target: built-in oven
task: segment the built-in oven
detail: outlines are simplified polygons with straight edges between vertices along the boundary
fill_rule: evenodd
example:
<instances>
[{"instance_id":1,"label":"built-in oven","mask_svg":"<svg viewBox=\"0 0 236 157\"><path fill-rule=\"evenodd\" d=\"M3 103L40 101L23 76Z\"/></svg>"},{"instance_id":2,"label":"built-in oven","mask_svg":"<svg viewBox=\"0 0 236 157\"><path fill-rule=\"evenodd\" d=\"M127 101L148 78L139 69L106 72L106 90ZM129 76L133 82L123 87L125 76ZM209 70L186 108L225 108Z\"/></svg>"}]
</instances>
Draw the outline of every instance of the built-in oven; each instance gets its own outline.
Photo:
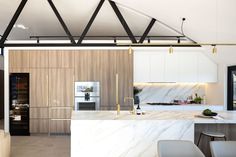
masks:
<instances>
[{"instance_id":1,"label":"built-in oven","mask_svg":"<svg viewBox=\"0 0 236 157\"><path fill-rule=\"evenodd\" d=\"M77 110L99 110L100 104L100 83L98 82L75 82L75 105L74 109Z\"/></svg>"}]
</instances>

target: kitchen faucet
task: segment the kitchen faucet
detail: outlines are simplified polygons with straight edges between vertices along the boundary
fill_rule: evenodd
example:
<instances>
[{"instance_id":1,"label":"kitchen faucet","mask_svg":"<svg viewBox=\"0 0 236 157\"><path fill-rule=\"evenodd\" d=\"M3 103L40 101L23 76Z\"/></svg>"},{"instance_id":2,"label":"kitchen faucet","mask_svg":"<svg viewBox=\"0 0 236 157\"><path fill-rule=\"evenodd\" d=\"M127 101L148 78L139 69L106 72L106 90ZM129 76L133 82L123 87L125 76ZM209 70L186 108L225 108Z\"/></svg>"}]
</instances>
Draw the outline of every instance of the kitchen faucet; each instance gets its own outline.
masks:
<instances>
[{"instance_id":1,"label":"kitchen faucet","mask_svg":"<svg viewBox=\"0 0 236 157\"><path fill-rule=\"evenodd\" d=\"M125 97L124 100L125 103L127 99L128 100L132 100L132 107L131 112L132 114L136 114L136 112L134 104L134 98L132 97Z\"/></svg>"}]
</instances>

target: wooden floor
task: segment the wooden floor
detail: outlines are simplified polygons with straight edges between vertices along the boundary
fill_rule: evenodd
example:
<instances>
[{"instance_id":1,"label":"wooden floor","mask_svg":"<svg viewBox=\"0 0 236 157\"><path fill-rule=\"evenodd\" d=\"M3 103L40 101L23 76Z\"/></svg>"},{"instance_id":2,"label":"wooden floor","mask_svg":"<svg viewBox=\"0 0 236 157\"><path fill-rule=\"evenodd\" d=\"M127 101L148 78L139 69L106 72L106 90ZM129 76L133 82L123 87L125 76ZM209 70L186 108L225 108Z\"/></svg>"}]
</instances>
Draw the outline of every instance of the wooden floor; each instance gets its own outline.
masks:
<instances>
[{"instance_id":1,"label":"wooden floor","mask_svg":"<svg viewBox=\"0 0 236 157\"><path fill-rule=\"evenodd\" d=\"M70 136L57 136L37 135L34 135L30 136L12 136L11 139L11 157L70 157Z\"/></svg>"}]
</instances>

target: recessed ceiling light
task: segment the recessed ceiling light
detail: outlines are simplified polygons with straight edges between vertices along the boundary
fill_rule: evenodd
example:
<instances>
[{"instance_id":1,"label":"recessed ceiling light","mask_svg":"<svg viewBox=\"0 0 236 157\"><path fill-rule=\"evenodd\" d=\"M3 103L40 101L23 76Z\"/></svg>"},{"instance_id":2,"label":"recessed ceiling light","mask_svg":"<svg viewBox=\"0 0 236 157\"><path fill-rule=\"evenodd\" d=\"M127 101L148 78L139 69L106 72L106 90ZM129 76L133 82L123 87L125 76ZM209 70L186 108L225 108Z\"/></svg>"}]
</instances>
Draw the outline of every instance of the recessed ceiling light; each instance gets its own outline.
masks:
<instances>
[{"instance_id":1,"label":"recessed ceiling light","mask_svg":"<svg viewBox=\"0 0 236 157\"><path fill-rule=\"evenodd\" d=\"M25 30L30 28L25 26L26 25L20 24L16 24L12 27L17 28L19 28Z\"/></svg>"}]
</instances>

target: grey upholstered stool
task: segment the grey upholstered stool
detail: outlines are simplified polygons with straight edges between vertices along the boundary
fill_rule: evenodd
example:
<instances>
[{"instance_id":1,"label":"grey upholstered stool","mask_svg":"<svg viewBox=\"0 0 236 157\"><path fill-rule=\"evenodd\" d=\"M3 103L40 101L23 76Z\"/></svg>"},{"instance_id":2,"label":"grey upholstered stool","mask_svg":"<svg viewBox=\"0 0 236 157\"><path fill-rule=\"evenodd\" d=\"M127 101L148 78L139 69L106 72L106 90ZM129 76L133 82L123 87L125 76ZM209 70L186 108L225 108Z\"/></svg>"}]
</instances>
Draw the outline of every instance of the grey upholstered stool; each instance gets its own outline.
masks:
<instances>
[{"instance_id":1,"label":"grey upholstered stool","mask_svg":"<svg viewBox=\"0 0 236 157\"><path fill-rule=\"evenodd\" d=\"M159 157L205 157L203 153L200 150L194 143L190 141L174 140L162 140L158 142L158 153Z\"/></svg>"},{"instance_id":2,"label":"grey upholstered stool","mask_svg":"<svg viewBox=\"0 0 236 157\"><path fill-rule=\"evenodd\" d=\"M236 141L212 141L214 142L210 142L210 146L212 157L235 157L236 155Z\"/></svg>"},{"instance_id":3,"label":"grey upholstered stool","mask_svg":"<svg viewBox=\"0 0 236 157\"><path fill-rule=\"evenodd\" d=\"M203 135L209 137L210 137L211 141L214 141L216 137L217 138L223 138L226 142L226 138L225 134L216 132L203 132L205 131L201 132L199 137L198 140L197 145L198 147L202 136Z\"/></svg>"}]
</instances>

